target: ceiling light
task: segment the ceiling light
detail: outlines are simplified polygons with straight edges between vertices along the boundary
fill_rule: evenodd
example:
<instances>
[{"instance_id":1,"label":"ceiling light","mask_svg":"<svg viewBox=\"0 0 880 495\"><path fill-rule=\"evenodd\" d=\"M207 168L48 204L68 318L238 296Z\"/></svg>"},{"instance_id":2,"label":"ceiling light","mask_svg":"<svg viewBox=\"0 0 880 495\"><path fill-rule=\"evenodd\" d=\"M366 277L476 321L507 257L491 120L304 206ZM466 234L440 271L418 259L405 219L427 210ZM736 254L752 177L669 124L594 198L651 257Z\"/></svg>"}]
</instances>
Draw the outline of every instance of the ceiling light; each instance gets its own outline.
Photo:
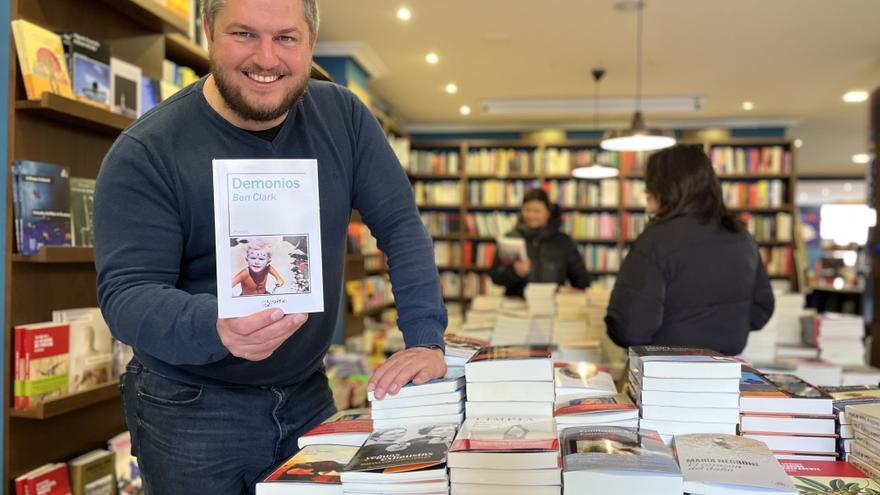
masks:
<instances>
[{"instance_id":1,"label":"ceiling light","mask_svg":"<svg viewBox=\"0 0 880 495\"><path fill-rule=\"evenodd\" d=\"M796 148L800 148L803 146L803 142L802 139L797 138L799 139L795 139L793 144Z\"/></svg>"},{"instance_id":2,"label":"ceiling light","mask_svg":"<svg viewBox=\"0 0 880 495\"><path fill-rule=\"evenodd\" d=\"M851 91L844 94L842 98L843 101L849 103L860 103L865 101L868 99L869 95L867 91L859 90Z\"/></svg>"},{"instance_id":3,"label":"ceiling light","mask_svg":"<svg viewBox=\"0 0 880 495\"><path fill-rule=\"evenodd\" d=\"M606 134L600 145L604 149L616 151L649 151L673 146L676 142L675 138L655 129L649 129L645 125L641 109L642 77L642 16L645 4L640 0L633 4L637 14L636 93L636 111L634 112L630 128L625 130L611 131Z\"/></svg>"},{"instance_id":4,"label":"ceiling light","mask_svg":"<svg viewBox=\"0 0 880 495\"><path fill-rule=\"evenodd\" d=\"M572 170L572 174L575 178L586 179L602 179L616 177L619 175L619 169L615 167L607 166L597 163L586 166L578 167ZM596 68L591 71L594 82L594 99L593 128L598 130L599 96L599 84L605 73L605 70L601 68Z\"/></svg>"},{"instance_id":5,"label":"ceiling light","mask_svg":"<svg viewBox=\"0 0 880 495\"><path fill-rule=\"evenodd\" d=\"M427 54L425 58L426 62L433 65L438 63L439 61L439 57L436 53L432 52L431 52Z\"/></svg>"},{"instance_id":6,"label":"ceiling light","mask_svg":"<svg viewBox=\"0 0 880 495\"><path fill-rule=\"evenodd\" d=\"M754 103L750 101L744 101L741 106L742 106L742 109L746 111L750 111L754 109Z\"/></svg>"},{"instance_id":7,"label":"ceiling light","mask_svg":"<svg viewBox=\"0 0 880 495\"><path fill-rule=\"evenodd\" d=\"M852 156L852 162L856 164L866 164L870 162L871 158L870 154L864 153L860 153Z\"/></svg>"},{"instance_id":8,"label":"ceiling light","mask_svg":"<svg viewBox=\"0 0 880 495\"><path fill-rule=\"evenodd\" d=\"M411 11L407 8L403 7L399 9L398 8L397 15L398 19L402 21L408 21L411 19L412 15Z\"/></svg>"},{"instance_id":9,"label":"ceiling light","mask_svg":"<svg viewBox=\"0 0 880 495\"><path fill-rule=\"evenodd\" d=\"M445 88L446 93L451 94L455 94L458 92L458 88L456 84L454 83L448 83Z\"/></svg>"},{"instance_id":10,"label":"ceiling light","mask_svg":"<svg viewBox=\"0 0 880 495\"><path fill-rule=\"evenodd\" d=\"M459 110L460 114L464 116L467 116L471 114L471 108L467 105L462 105Z\"/></svg>"}]
</instances>

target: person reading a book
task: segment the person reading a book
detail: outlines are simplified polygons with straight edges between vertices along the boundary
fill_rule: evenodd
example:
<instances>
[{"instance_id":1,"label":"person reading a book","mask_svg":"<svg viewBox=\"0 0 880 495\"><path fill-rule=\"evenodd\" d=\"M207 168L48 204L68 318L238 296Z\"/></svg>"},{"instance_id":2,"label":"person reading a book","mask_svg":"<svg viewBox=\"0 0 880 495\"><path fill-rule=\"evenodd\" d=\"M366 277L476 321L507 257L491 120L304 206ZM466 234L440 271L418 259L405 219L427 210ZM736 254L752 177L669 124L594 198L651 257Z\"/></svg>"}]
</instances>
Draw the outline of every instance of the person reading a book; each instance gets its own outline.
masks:
<instances>
[{"instance_id":1,"label":"person reading a book","mask_svg":"<svg viewBox=\"0 0 880 495\"><path fill-rule=\"evenodd\" d=\"M529 282L540 283L557 283L563 286L567 281L574 287L582 289L589 285L590 278L576 245L570 236L560 231L561 215L558 205L551 203L546 192L540 189L531 189L524 196L517 226L505 236L525 240L527 256L520 258L512 258L501 254L501 248L497 250L489 274L494 283L505 287L505 295L522 297L526 286Z\"/></svg>"},{"instance_id":2,"label":"person reading a book","mask_svg":"<svg viewBox=\"0 0 880 495\"><path fill-rule=\"evenodd\" d=\"M707 348L729 355L739 354L744 349L749 331L761 329L773 314L774 296L756 242L743 226L725 207L720 184L709 159L700 147L679 145L655 153L648 159L646 171L647 213L653 217L631 248L622 266L613 290L605 319L608 336L620 346L657 344Z\"/></svg>"},{"instance_id":3,"label":"person reading a book","mask_svg":"<svg viewBox=\"0 0 880 495\"><path fill-rule=\"evenodd\" d=\"M273 278L276 288L284 286L284 280L275 268L271 266L271 253L268 242L261 239L257 239L247 244L245 256L247 266L239 271L232 279L232 287L241 286L241 295L260 295L270 293L267 289L267 279L270 274Z\"/></svg>"},{"instance_id":4,"label":"person reading a book","mask_svg":"<svg viewBox=\"0 0 880 495\"><path fill-rule=\"evenodd\" d=\"M120 381L123 408L148 494L207 493L214 495L253 494L258 480L297 451L297 438L336 411L322 362L337 329L349 217L355 207L387 256L400 326L407 346L375 370L368 386L378 399L396 392L409 381L419 384L445 375L443 332L447 321L431 239L421 223L409 182L374 115L351 91L331 83L310 80L312 53L319 33L316 0L202 0L202 20L209 43L211 73L162 102L123 131L102 162L95 193L95 255L99 303L115 338L134 347L134 355ZM241 318L218 319L216 253L229 247L215 245L212 159L315 159L320 206L312 211L320 219L323 313L286 313L273 307Z\"/></svg>"}]
</instances>

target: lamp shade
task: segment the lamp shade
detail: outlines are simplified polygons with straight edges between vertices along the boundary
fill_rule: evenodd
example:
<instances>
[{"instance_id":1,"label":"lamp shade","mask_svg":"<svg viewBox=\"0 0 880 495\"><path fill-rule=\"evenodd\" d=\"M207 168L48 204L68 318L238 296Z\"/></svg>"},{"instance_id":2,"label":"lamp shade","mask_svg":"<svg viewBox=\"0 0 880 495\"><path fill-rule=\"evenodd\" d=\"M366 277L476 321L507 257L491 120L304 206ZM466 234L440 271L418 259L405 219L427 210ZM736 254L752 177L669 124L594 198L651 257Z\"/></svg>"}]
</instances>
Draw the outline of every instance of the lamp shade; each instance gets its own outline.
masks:
<instances>
[{"instance_id":1,"label":"lamp shade","mask_svg":"<svg viewBox=\"0 0 880 495\"><path fill-rule=\"evenodd\" d=\"M572 176L581 179L603 179L617 177L619 174L619 168L594 164L594 165L578 167L572 170Z\"/></svg>"},{"instance_id":2,"label":"lamp shade","mask_svg":"<svg viewBox=\"0 0 880 495\"><path fill-rule=\"evenodd\" d=\"M676 144L676 139L671 135L662 131L654 129L649 129L645 127L643 117L641 111L636 111L633 116L631 127L625 130L608 131L599 145L604 149L614 151L651 151L670 147Z\"/></svg>"}]
</instances>

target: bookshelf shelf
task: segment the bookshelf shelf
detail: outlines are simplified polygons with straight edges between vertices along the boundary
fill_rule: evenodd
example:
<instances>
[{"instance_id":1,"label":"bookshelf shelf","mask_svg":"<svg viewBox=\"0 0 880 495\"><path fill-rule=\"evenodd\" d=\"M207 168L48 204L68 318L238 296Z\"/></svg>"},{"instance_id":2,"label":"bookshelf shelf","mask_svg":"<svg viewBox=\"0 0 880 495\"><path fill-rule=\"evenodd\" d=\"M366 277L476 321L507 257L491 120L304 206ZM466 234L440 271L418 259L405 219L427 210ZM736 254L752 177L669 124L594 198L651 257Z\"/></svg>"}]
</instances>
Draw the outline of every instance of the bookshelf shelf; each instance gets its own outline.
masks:
<instances>
[{"instance_id":1,"label":"bookshelf shelf","mask_svg":"<svg viewBox=\"0 0 880 495\"><path fill-rule=\"evenodd\" d=\"M728 210L736 212L789 212L793 210L793 206L791 204L779 205L781 206L771 207L728 207Z\"/></svg>"},{"instance_id":2,"label":"bookshelf shelf","mask_svg":"<svg viewBox=\"0 0 880 495\"><path fill-rule=\"evenodd\" d=\"M723 181L746 180L771 180L775 179L780 180L784 180L790 177L788 174L759 174L752 173L748 174L718 174L719 179Z\"/></svg>"},{"instance_id":3,"label":"bookshelf shelf","mask_svg":"<svg viewBox=\"0 0 880 495\"><path fill-rule=\"evenodd\" d=\"M416 206L420 209L424 209L447 210L458 210L462 207L457 204L445 204L447 205L439 204L421 204Z\"/></svg>"},{"instance_id":4,"label":"bookshelf shelf","mask_svg":"<svg viewBox=\"0 0 880 495\"><path fill-rule=\"evenodd\" d=\"M145 27L158 32L179 32L184 33L188 32L188 25L187 20L177 15L154 0L102 0L103 3L144 26Z\"/></svg>"},{"instance_id":5,"label":"bookshelf shelf","mask_svg":"<svg viewBox=\"0 0 880 495\"><path fill-rule=\"evenodd\" d=\"M48 246L43 246L36 255L31 255L13 254L12 261L16 263L94 263L94 247Z\"/></svg>"},{"instance_id":6,"label":"bookshelf shelf","mask_svg":"<svg viewBox=\"0 0 880 495\"><path fill-rule=\"evenodd\" d=\"M114 382L85 392L67 396L39 404L27 410L15 409L10 409L9 414L11 417L41 420L52 418L99 403L115 399L119 400L119 387L118 382Z\"/></svg>"},{"instance_id":7,"label":"bookshelf shelf","mask_svg":"<svg viewBox=\"0 0 880 495\"><path fill-rule=\"evenodd\" d=\"M132 123L132 119L92 105L51 93L43 93L40 100L24 100L16 101L15 108L19 111L68 124L84 127L106 134L116 135Z\"/></svg>"},{"instance_id":8,"label":"bookshelf shelf","mask_svg":"<svg viewBox=\"0 0 880 495\"><path fill-rule=\"evenodd\" d=\"M410 174L409 176L411 180L459 180L459 175L443 174Z\"/></svg>"},{"instance_id":9,"label":"bookshelf shelf","mask_svg":"<svg viewBox=\"0 0 880 495\"><path fill-rule=\"evenodd\" d=\"M179 64L191 67L197 74L205 74L209 72L210 68L210 64L209 55L207 51L192 41L185 35L181 33L174 32L165 34L165 42L166 58L173 60Z\"/></svg>"}]
</instances>

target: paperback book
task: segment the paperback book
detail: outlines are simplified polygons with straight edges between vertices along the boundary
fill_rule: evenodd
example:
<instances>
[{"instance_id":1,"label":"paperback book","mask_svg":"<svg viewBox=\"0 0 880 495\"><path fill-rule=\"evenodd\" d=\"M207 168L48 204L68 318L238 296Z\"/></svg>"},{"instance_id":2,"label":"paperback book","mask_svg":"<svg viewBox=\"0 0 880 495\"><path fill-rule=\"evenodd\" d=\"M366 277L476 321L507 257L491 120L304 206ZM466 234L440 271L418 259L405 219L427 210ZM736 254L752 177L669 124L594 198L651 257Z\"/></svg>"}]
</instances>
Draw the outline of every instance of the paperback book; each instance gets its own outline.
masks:
<instances>
[{"instance_id":1,"label":"paperback book","mask_svg":"<svg viewBox=\"0 0 880 495\"><path fill-rule=\"evenodd\" d=\"M26 160L13 162L13 172L15 183L15 218L19 253L26 255L36 255L44 245L67 246L71 245L71 212L69 174L68 168L55 164Z\"/></svg>"},{"instance_id":2,"label":"paperback book","mask_svg":"<svg viewBox=\"0 0 880 495\"><path fill-rule=\"evenodd\" d=\"M498 256L502 261L510 263L515 261L527 259L527 253L525 239L516 237L499 237L497 241Z\"/></svg>"},{"instance_id":3,"label":"paperback book","mask_svg":"<svg viewBox=\"0 0 880 495\"><path fill-rule=\"evenodd\" d=\"M60 36L42 27L22 19L16 19L11 22L12 32L14 36L16 51L28 99L35 100L40 99L44 92L54 93L65 97L72 98L71 84L64 56L63 48Z\"/></svg>"},{"instance_id":4,"label":"paperback book","mask_svg":"<svg viewBox=\"0 0 880 495\"><path fill-rule=\"evenodd\" d=\"M307 313L324 311L321 248L320 209L316 160L260 159L214 160L214 196L218 306L220 318L240 317L271 307L281 308L286 313Z\"/></svg>"},{"instance_id":5,"label":"paperback book","mask_svg":"<svg viewBox=\"0 0 880 495\"><path fill-rule=\"evenodd\" d=\"M256 494L260 495L333 494L341 494L342 490L340 474L345 466L352 458L357 451L359 447L340 445L308 445L278 467L270 474L256 485Z\"/></svg>"},{"instance_id":6,"label":"paperback book","mask_svg":"<svg viewBox=\"0 0 880 495\"><path fill-rule=\"evenodd\" d=\"M381 479L399 481L427 481L437 479L446 479L445 465L448 451L457 430L457 424L423 424L421 425L409 425L374 431L364 444L357 452L345 468L342 477L343 483L362 481L377 481ZM441 477L438 470L442 470Z\"/></svg>"},{"instance_id":7,"label":"paperback book","mask_svg":"<svg viewBox=\"0 0 880 495\"><path fill-rule=\"evenodd\" d=\"M75 32L60 33L73 86L73 93L79 100L109 110L111 109L111 92L110 46L97 40Z\"/></svg>"}]
</instances>

